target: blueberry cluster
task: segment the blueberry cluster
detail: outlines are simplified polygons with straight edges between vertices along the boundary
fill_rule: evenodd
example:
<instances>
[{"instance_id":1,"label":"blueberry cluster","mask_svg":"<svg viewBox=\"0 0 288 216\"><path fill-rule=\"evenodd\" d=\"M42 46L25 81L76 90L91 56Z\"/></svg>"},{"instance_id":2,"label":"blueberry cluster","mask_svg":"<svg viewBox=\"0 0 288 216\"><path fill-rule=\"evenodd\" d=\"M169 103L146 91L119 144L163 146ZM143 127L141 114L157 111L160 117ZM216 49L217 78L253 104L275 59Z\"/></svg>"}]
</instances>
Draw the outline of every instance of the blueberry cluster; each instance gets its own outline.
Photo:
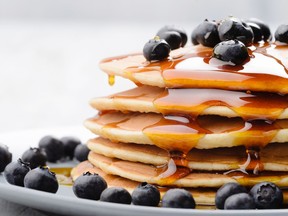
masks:
<instances>
[{"instance_id":1,"label":"blueberry cluster","mask_svg":"<svg viewBox=\"0 0 288 216\"><path fill-rule=\"evenodd\" d=\"M237 183L228 183L224 185L217 191L215 199L215 204L218 209L277 209L283 207L283 194L281 190L274 184L270 182L262 182L253 186L249 192L242 186Z\"/></svg>"}]
</instances>

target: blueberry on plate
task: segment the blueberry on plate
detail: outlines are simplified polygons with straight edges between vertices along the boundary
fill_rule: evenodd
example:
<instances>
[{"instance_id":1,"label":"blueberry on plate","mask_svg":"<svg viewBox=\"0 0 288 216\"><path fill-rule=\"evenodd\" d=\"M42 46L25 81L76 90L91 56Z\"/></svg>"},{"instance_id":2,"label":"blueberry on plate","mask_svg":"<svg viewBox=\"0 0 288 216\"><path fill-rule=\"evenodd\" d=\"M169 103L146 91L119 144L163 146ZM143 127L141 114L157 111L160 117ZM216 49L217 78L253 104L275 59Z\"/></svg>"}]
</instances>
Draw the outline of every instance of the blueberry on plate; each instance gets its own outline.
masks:
<instances>
[{"instance_id":1,"label":"blueberry on plate","mask_svg":"<svg viewBox=\"0 0 288 216\"><path fill-rule=\"evenodd\" d=\"M256 206L256 208L261 209L277 209L282 207L283 203L283 194L280 188L274 184L270 182L262 182L253 186L251 190L250 189L250 194L253 198L255 202Z\"/></svg>"},{"instance_id":2,"label":"blueberry on plate","mask_svg":"<svg viewBox=\"0 0 288 216\"><path fill-rule=\"evenodd\" d=\"M253 32L250 26L249 26L243 22L241 20L234 17L230 17L220 22L220 23L218 27L219 37L221 41L231 40L236 39L240 41L246 45L247 46L251 45L253 41L253 36L254 38Z\"/></svg>"},{"instance_id":3,"label":"blueberry on plate","mask_svg":"<svg viewBox=\"0 0 288 216\"><path fill-rule=\"evenodd\" d=\"M64 147L64 156L68 157L72 160L74 156L74 151L76 147L80 144L81 144L81 142L78 138L74 137L66 136L68 137L63 137L59 140L63 143Z\"/></svg>"},{"instance_id":4,"label":"blueberry on plate","mask_svg":"<svg viewBox=\"0 0 288 216\"><path fill-rule=\"evenodd\" d=\"M288 43L288 25L285 25L284 24L280 25L276 30L275 35L275 40L280 42L287 43Z\"/></svg>"},{"instance_id":5,"label":"blueberry on plate","mask_svg":"<svg viewBox=\"0 0 288 216\"><path fill-rule=\"evenodd\" d=\"M15 162L12 162L7 165L4 171L4 174L5 178L9 184L20 186L24 187L24 178L29 171L31 170L28 163L23 162L20 158Z\"/></svg>"},{"instance_id":6,"label":"blueberry on plate","mask_svg":"<svg viewBox=\"0 0 288 216\"><path fill-rule=\"evenodd\" d=\"M218 43L220 42L218 31L218 25L216 22L210 21L209 21L206 19L193 30L192 35L192 43L195 45L199 44L199 43L205 46L212 47L213 47Z\"/></svg>"},{"instance_id":7,"label":"blueberry on plate","mask_svg":"<svg viewBox=\"0 0 288 216\"><path fill-rule=\"evenodd\" d=\"M164 195L162 199L162 207L175 208L189 208L194 209L196 205L193 197L190 192L184 189L180 189L176 188L174 189L169 189Z\"/></svg>"},{"instance_id":8,"label":"blueberry on plate","mask_svg":"<svg viewBox=\"0 0 288 216\"><path fill-rule=\"evenodd\" d=\"M100 197L100 201L110 202L114 203L129 204L131 203L131 196L129 192L125 189L121 187L109 187L111 188L106 188L102 193Z\"/></svg>"},{"instance_id":9,"label":"blueberry on plate","mask_svg":"<svg viewBox=\"0 0 288 216\"><path fill-rule=\"evenodd\" d=\"M87 160L89 152L90 152L90 149L86 146L88 145L81 144L79 145L77 145L74 151L74 155L75 159L81 162Z\"/></svg>"},{"instance_id":10,"label":"blueberry on plate","mask_svg":"<svg viewBox=\"0 0 288 216\"><path fill-rule=\"evenodd\" d=\"M93 200L99 200L100 198L101 193L107 188L107 184L105 180L99 175L95 173L93 174L89 173L91 172L87 172L80 176L79 176L75 181L73 185L73 191L76 196L80 198L88 199Z\"/></svg>"},{"instance_id":11,"label":"blueberry on plate","mask_svg":"<svg viewBox=\"0 0 288 216\"><path fill-rule=\"evenodd\" d=\"M261 29L260 26L255 23L246 22L247 25L250 26L253 32L254 36L253 42L255 43L263 40L263 34Z\"/></svg>"},{"instance_id":12,"label":"blueberry on plate","mask_svg":"<svg viewBox=\"0 0 288 216\"><path fill-rule=\"evenodd\" d=\"M30 165L31 169L33 169L39 166L45 166L47 161L47 157L45 152L44 152L38 148L30 148L24 152L22 156L22 160L25 162L28 162Z\"/></svg>"},{"instance_id":13,"label":"blueberry on plate","mask_svg":"<svg viewBox=\"0 0 288 216\"><path fill-rule=\"evenodd\" d=\"M163 32L168 32L172 31L177 32L180 34L181 38L181 47L184 47L186 45L187 41L187 35L186 31L182 28L178 26L172 25L167 25L163 27L157 32L156 36L157 35L159 35Z\"/></svg>"},{"instance_id":14,"label":"blueberry on plate","mask_svg":"<svg viewBox=\"0 0 288 216\"><path fill-rule=\"evenodd\" d=\"M244 187L237 183L231 182L233 183L229 183L225 184L221 187L218 190L215 197L215 202L216 208L220 209L224 209L224 204L226 199L232 195L240 193L246 193L247 191Z\"/></svg>"},{"instance_id":15,"label":"blueberry on plate","mask_svg":"<svg viewBox=\"0 0 288 216\"><path fill-rule=\"evenodd\" d=\"M64 153L64 147L63 143L59 140L51 136L44 136L39 142L39 148L45 152L47 157L48 162L55 162L63 157Z\"/></svg>"},{"instance_id":16,"label":"blueberry on plate","mask_svg":"<svg viewBox=\"0 0 288 216\"><path fill-rule=\"evenodd\" d=\"M155 38L150 40L144 45L143 52L144 57L149 61L153 61L158 60L160 61L165 59L168 57L171 50L170 46L165 40L161 39L157 36Z\"/></svg>"},{"instance_id":17,"label":"blueberry on plate","mask_svg":"<svg viewBox=\"0 0 288 216\"><path fill-rule=\"evenodd\" d=\"M4 171L5 167L12 161L12 155L9 151L7 146L2 144L0 144L0 173Z\"/></svg>"},{"instance_id":18,"label":"blueberry on plate","mask_svg":"<svg viewBox=\"0 0 288 216\"><path fill-rule=\"evenodd\" d=\"M236 65L240 65L240 64L244 63L244 61L248 59L249 56L247 47L241 42L237 40L227 40L229 41L224 41L217 44L214 48L212 57L213 57L226 62L230 62Z\"/></svg>"},{"instance_id":19,"label":"blueberry on plate","mask_svg":"<svg viewBox=\"0 0 288 216\"><path fill-rule=\"evenodd\" d=\"M41 191L52 193L56 193L58 189L59 186L55 173L51 172L47 167L39 167L32 170L27 173L24 179L24 187Z\"/></svg>"},{"instance_id":20,"label":"blueberry on plate","mask_svg":"<svg viewBox=\"0 0 288 216\"><path fill-rule=\"evenodd\" d=\"M228 210L239 209L255 209L255 204L253 198L247 193L238 193L233 195L232 195L227 198L224 205L224 209Z\"/></svg>"},{"instance_id":21,"label":"blueberry on plate","mask_svg":"<svg viewBox=\"0 0 288 216\"><path fill-rule=\"evenodd\" d=\"M158 205L160 201L160 193L158 189L153 185L143 182L136 187L132 193L132 204L136 205L147 206L158 206Z\"/></svg>"},{"instance_id":22,"label":"blueberry on plate","mask_svg":"<svg viewBox=\"0 0 288 216\"><path fill-rule=\"evenodd\" d=\"M260 27L262 35L264 41L267 41L272 39L272 36L269 26L261 20L256 18L250 18L247 20L244 21L248 24L249 23L254 23L258 25ZM253 33L254 31L252 27ZM255 42L255 39L254 40Z\"/></svg>"},{"instance_id":23,"label":"blueberry on plate","mask_svg":"<svg viewBox=\"0 0 288 216\"><path fill-rule=\"evenodd\" d=\"M164 32L160 32L158 36L161 38L159 39L164 39L170 46L171 50L173 50L181 47L182 41L182 39L180 33L179 33L175 31L162 31Z\"/></svg>"}]
</instances>

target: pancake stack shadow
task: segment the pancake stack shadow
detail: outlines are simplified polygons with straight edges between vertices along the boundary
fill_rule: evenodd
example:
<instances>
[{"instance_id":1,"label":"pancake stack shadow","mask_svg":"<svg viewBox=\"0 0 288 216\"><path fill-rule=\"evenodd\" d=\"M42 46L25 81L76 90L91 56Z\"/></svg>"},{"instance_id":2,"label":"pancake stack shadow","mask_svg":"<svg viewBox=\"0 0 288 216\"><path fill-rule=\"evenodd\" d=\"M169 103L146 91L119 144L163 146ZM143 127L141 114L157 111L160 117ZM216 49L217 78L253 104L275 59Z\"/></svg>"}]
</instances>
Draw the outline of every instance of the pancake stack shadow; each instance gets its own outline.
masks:
<instances>
[{"instance_id":1,"label":"pancake stack shadow","mask_svg":"<svg viewBox=\"0 0 288 216\"><path fill-rule=\"evenodd\" d=\"M288 108L288 102L286 94L288 84L287 67L282 61L285 51L270 44L257 47L252 51L253 58L240 68L235 66L215 65L209 61L212 49L198 45L191 47L178 49L172 52L168 60L156 62L147 62L142 55L137 54L105 59L100 64L100 68L109 75L109 79L113 81L115 75L122 76L131 80L139 86L130 90L105 97L92 99L90 103L92 107L99 111L97 116L85 121L85 126L98 136L88 141L87 145L91 151L87 161L83 162L73 169L71 176L75 179L85 171L97 172L105 178L109 186L121 186L131 191L141 182L146 182L158 185L162 192L172 187L182 187L191 191L198 205L214 205L215 191L224 184L230 182L238 182L247 187L251 187L258 182L269 181L284 189L288 184ZM287 192L283 190L285 202L287 203ZM262 62L270 63L269 67Z\"/></svg>"}]
</instances>

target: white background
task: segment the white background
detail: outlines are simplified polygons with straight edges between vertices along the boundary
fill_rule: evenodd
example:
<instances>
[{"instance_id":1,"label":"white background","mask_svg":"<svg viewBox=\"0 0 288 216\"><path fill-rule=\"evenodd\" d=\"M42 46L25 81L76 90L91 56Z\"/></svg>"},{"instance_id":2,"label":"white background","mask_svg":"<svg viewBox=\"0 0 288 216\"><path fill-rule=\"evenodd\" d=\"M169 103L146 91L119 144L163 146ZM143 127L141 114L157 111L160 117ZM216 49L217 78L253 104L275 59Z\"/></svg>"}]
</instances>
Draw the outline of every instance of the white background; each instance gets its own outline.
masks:
<instances>
[{"instance_id":1,"label":"white background","mask_svg":"<svg viewBox=\"0 0 288 216\"><path fill-rule=\"evenodd\" d=\"M98 63L102 58L141 50L146 41L152 37L161 26L168 24L177 24L186 28L189 38L193 28L204 19L220 19L232 15L242 18L257 17L270 24L274 33L275 27L283 23L288 23L288 1L284 0L229 0L177 0L148 0L144 1L130 0L48 0L0 0L0 132L36 128L41 128L77 125L81 125L83 120L95 114L94 110L88 106L88 101L93 97L102 96L134 86L131 82L116 77L116 85L111 88L108 84L106 75L98 69Z\"/></svg>"}]
</instances>

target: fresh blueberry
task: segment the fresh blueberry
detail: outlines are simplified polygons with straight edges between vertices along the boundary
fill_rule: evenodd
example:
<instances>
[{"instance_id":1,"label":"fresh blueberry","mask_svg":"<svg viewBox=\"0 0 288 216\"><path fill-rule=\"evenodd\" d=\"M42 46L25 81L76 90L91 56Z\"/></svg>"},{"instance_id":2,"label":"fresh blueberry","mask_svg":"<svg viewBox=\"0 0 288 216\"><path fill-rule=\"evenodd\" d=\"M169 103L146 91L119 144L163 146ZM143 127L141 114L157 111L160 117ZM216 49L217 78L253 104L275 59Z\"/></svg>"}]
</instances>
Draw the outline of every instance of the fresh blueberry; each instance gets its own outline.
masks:
<instances>
[{"instance_id":1,"label":"fresh blueberry","mask_svg":"<svg viewBox=\"0 0 288 216\"><path fill-rule=\"evenodd\" d=\"M214 47L217 43L221 42L220 41L218 33L218 25L216 22L210 21L209 21L206 19L193 30L192 35L192 43L195 45L199 44L199 43L205 46L212 47Z\"/></svg>"},{"instance_id":2,"label":"fresh blueberry","mask_svg":"<svg viewBox=\"0 0 288 216\"><path fill-rule=\"evenodd\" d=\"M251 18L247 20L244 21L248 23L253 23L257 24L260 28L262 33L263 39L265 41L271 40L272 36L269 26L263 22L263 21L256 18ZM253 31L254 33L254 30ZM254 40L255 42L255 39Z\"/></svg>"},{"instance_id":3,"label":"fresh blueberry","mask_svg":"<svg viewBox=\"0 0 288 216\"><path fill-rule=\"evenodd\" d=\"M76 196L80 198L95 200L99 200L100 198L101 193L107 188L107 184L105 180L100 176L97 174L92 174L89 172L87 172L83 174L84 175L78 177L75 181L73 185L73 191Z\"/></svg>"},{"instance_id":4,"label":"fresh blueberry","mask_svg":"<svg viewBox=\"0 0 288 216\"><path fill-rule=\"evenodd\" d=\"M283 25L285 24L281 25L276 29L275 36L275 40L280 42L287 43L288 43L288 25Z\"/></svg>"},{"instance_id":5,"label":"fresh blueberry","mask_svg":"<svg viewBox=\"0 0 288 216\"><path fill-rule=\"evenodd\" d=\"M67 136L68 137L64 137L59 140L63 143L64 147L64 156L66 156L70 158L72 160L74 156L74 151L77 145L78 147L78 145L82 143L81 142L78 138L74 137L71 137Z\"/></svg>"},{"instance_id":6,"label":"fresh blueberry","mask_svg":"<svg viewBox=\"0 0 288 216\"><path fill-rule=\"evenodd\" d=\"M144 182L140 184L136 187L132 193L132 202L134 205L149 206L158 206L158 205L160 201L160 193L158 189L153 185Z\"/></svg>"},{"instance_id":7,"label":"fresh blueberry","mask_svg":"<svg viewBox=\"0 0 288 216\"><path fill-rule=\"evenodd\" d=\"M77 160L81 162L87 160L89 152L90 152L90 150L86 145L80 144L82 145L77 145L74 152L74 156Z\"/></svg>"},{"instance_id":8,"label":"fresh blueberry","mask_svg":"<svg viewBox=\"0 0 288 216\"><path fill-rule=\"evenodd\" d=\"M213 52L213 57L226 62L231 62L236 65L238 65L244 63L244 61L248 59L249 56L247 47L241 42L237 40L227 40L229 41L224 41L219 43L214 47Z\"/></svg>"},{"instance_id":9,"label":"fresh blueberry","mask_svg":"<svg viewBox=\"0 0 288 216\"><path fill-rule=\"evenodd\" d=\"M64 147L63 143L59 140L51 136L44 136L39 142L39 148L45 152L47 157L47 160L50 162L55 162L63 157L64 153Z\"/></svg>"},{"instance_id":10,"label":"fresh blueberry","mask_svg":"<svg viewBox=\"0 0 288 216\"><path fill-rule=\"evenodd\" d=\"M24 186L27 188L38 190L46 192L55 193L57 192L59 186L58 183L55 173L51 172L50 171L47 167L39 167L32 170L27 173L24 179Z\"/></svg>"},{"instance_id":11,"label":"fresh blueberry","mask_svg":"<svg viewBox=\"0 0 288 216\"><path fill-rule=\"evenodd\" d=\"M144 57L149 61L158 60L162 60L166 59L169 55L171 49L170 46L165 40L161 39L157 36L155 38L150 40L144 45L143 52Z\"/></svg>"},{"instance_id":12,"label":"fresh blueberry","mask_svg":"<svg viewBox=\"0 0 288 216\"><path fill-rule=\"evenodd\" d=\"M100 201L110 202L114 203L129 204L131 203L131 196L129 192L125 189L121 187L112 187L110 188L106 188L102 193L100 197Z\"/></svg>"},{"instance_id":13,"label":"fresh blueberry","mask_svg":"<svg viewBox=\"0 0 288 216\"><path fill-rule=\"evenodd\" d=\"M225 184L221 187L218 190L215 197L215 202L216 208L220 209L224 209L224 204L226 199L232 195L241 193L245 193L247 192L245 188L239 184L237 183L229 183Z\"/></svg>"},{"instance_id":14,"label":"fresh blueberry","mask_svg":"<svg viewBox=\"0 0 288 216\"><path fill-rule=\"evenodd\" d=\"M15 162L12 162L6 166L5 170L4 171L4 175L7 182L13 185L22 186L23 188L24 184L24 178L26 175L30 170L29 163L27 163L23 162L20 158Z\"/></svg>"},{"instance_id":15,"label":"fresh blueberry","mask_svg":"<svg viewBox=\"0 0 288 216\"><path fill-rule=\"evenodd\" d=\"M255 23L249 22L246 23L246 24L251 27L252 31L253 31L254 37L253 42L255 43L263 40L263 36L262 31L260 27L260 26Z\"/></svg>"},{"instance_id":16,"label":"fresh blueberry","mask_svg":"<svg viewBox=\"0 0 288 216\"><path fill-rule=\"evenodd\" d=\"M181 47L184 47L186 45L187 41L187 36L186 32L183 28L173 25L167 25L163 27L157 32L158 33L155 35L159 35L163 32L175 31L179 33L181 37Z\"/></svg>"},{"instance_id":17,"label":"fresh blueberry","mask_svg":"<svg viewBox=\"0 0 288 216\"><path fill-rule=\"evenodd\" d=\"M224 205L224 209L228 210L239 209L255 209L255 204L253 199L249 194L245 193L239 193L237 194L231 195L231 196L227 198Z\"/></svg>"},{"instance_id":18,"label":"fresh blueberry","mask_svg":"<svg viewBox=\"0 0 288 216\"><path fill-rule=\"evenodd\" d=\"M12 155L9 151L7 146L2 144L0 144L0 173L4 171L5 167L12 161Z\"/></svg>"},{"instance_id":19,"label":"fresh blueberry","mask_svg":"<svg viewBox=\"0 0 288 216\"><path fill-rule=\"evenodd\" d=\"M25 162L28 162L30 165L31 169L33 169L39 166L45 166L47 161L46 153L42 151L38 148L30 148L24 152L22 156L22 160Z\"/></svg>"},{"instance_id":20,"label":"fresh blueberry","mask_svg":"<svg viewBox=\"0 0 288 216\"><path fill-rule=\"evenodd\" d=\"M240 41L246 45L247 46L252 44L254 35L252 30L251 27L244 23L239 19L232 17L230 17L221 22L220 23L218 27L219 37L221 41L231 40L236 39Z\"/></svg>"},{"instance_id":21,"label":"fresh blueberry","mask_svg":"<svg viewBox=\"0 0 288 216\"><path fill-rule=\"evenodd\" d=\"M164 195L162 199L162 207L179 208L189 208L194 209L196 205L193 197L190 192L184 189L180 189L176 188L175 189L171 189L167 191Z\"/></svg>"},{"instance_id":22,"label":"fresh blueberry","mask_svg":"<svg viewBox=\"0 0 288 216\"><path fill-rule=\"evenodd\" d=\"M164 32L160 32L158 36L161 38L159 39L164 39L170 46L171 50L173 50L181 47L182 41L182 39L180 33L179 33L175 31L162 31Z\"/></svg>"},{"instance_id":23,"label":"fresh blueberry","mask_svg":"<svg viewBox=\"0 0 288 216\"><path fill-rule=\"evenodd\" d=\"M253 186L251 190L250 189L250 194L253 198L255 202L256 206L256 208L261 209L277 209L282 207L283 203L283 194L280 188L278 187L274 184L270 182L262 182Z\"/></svg>"}]
</instances>

